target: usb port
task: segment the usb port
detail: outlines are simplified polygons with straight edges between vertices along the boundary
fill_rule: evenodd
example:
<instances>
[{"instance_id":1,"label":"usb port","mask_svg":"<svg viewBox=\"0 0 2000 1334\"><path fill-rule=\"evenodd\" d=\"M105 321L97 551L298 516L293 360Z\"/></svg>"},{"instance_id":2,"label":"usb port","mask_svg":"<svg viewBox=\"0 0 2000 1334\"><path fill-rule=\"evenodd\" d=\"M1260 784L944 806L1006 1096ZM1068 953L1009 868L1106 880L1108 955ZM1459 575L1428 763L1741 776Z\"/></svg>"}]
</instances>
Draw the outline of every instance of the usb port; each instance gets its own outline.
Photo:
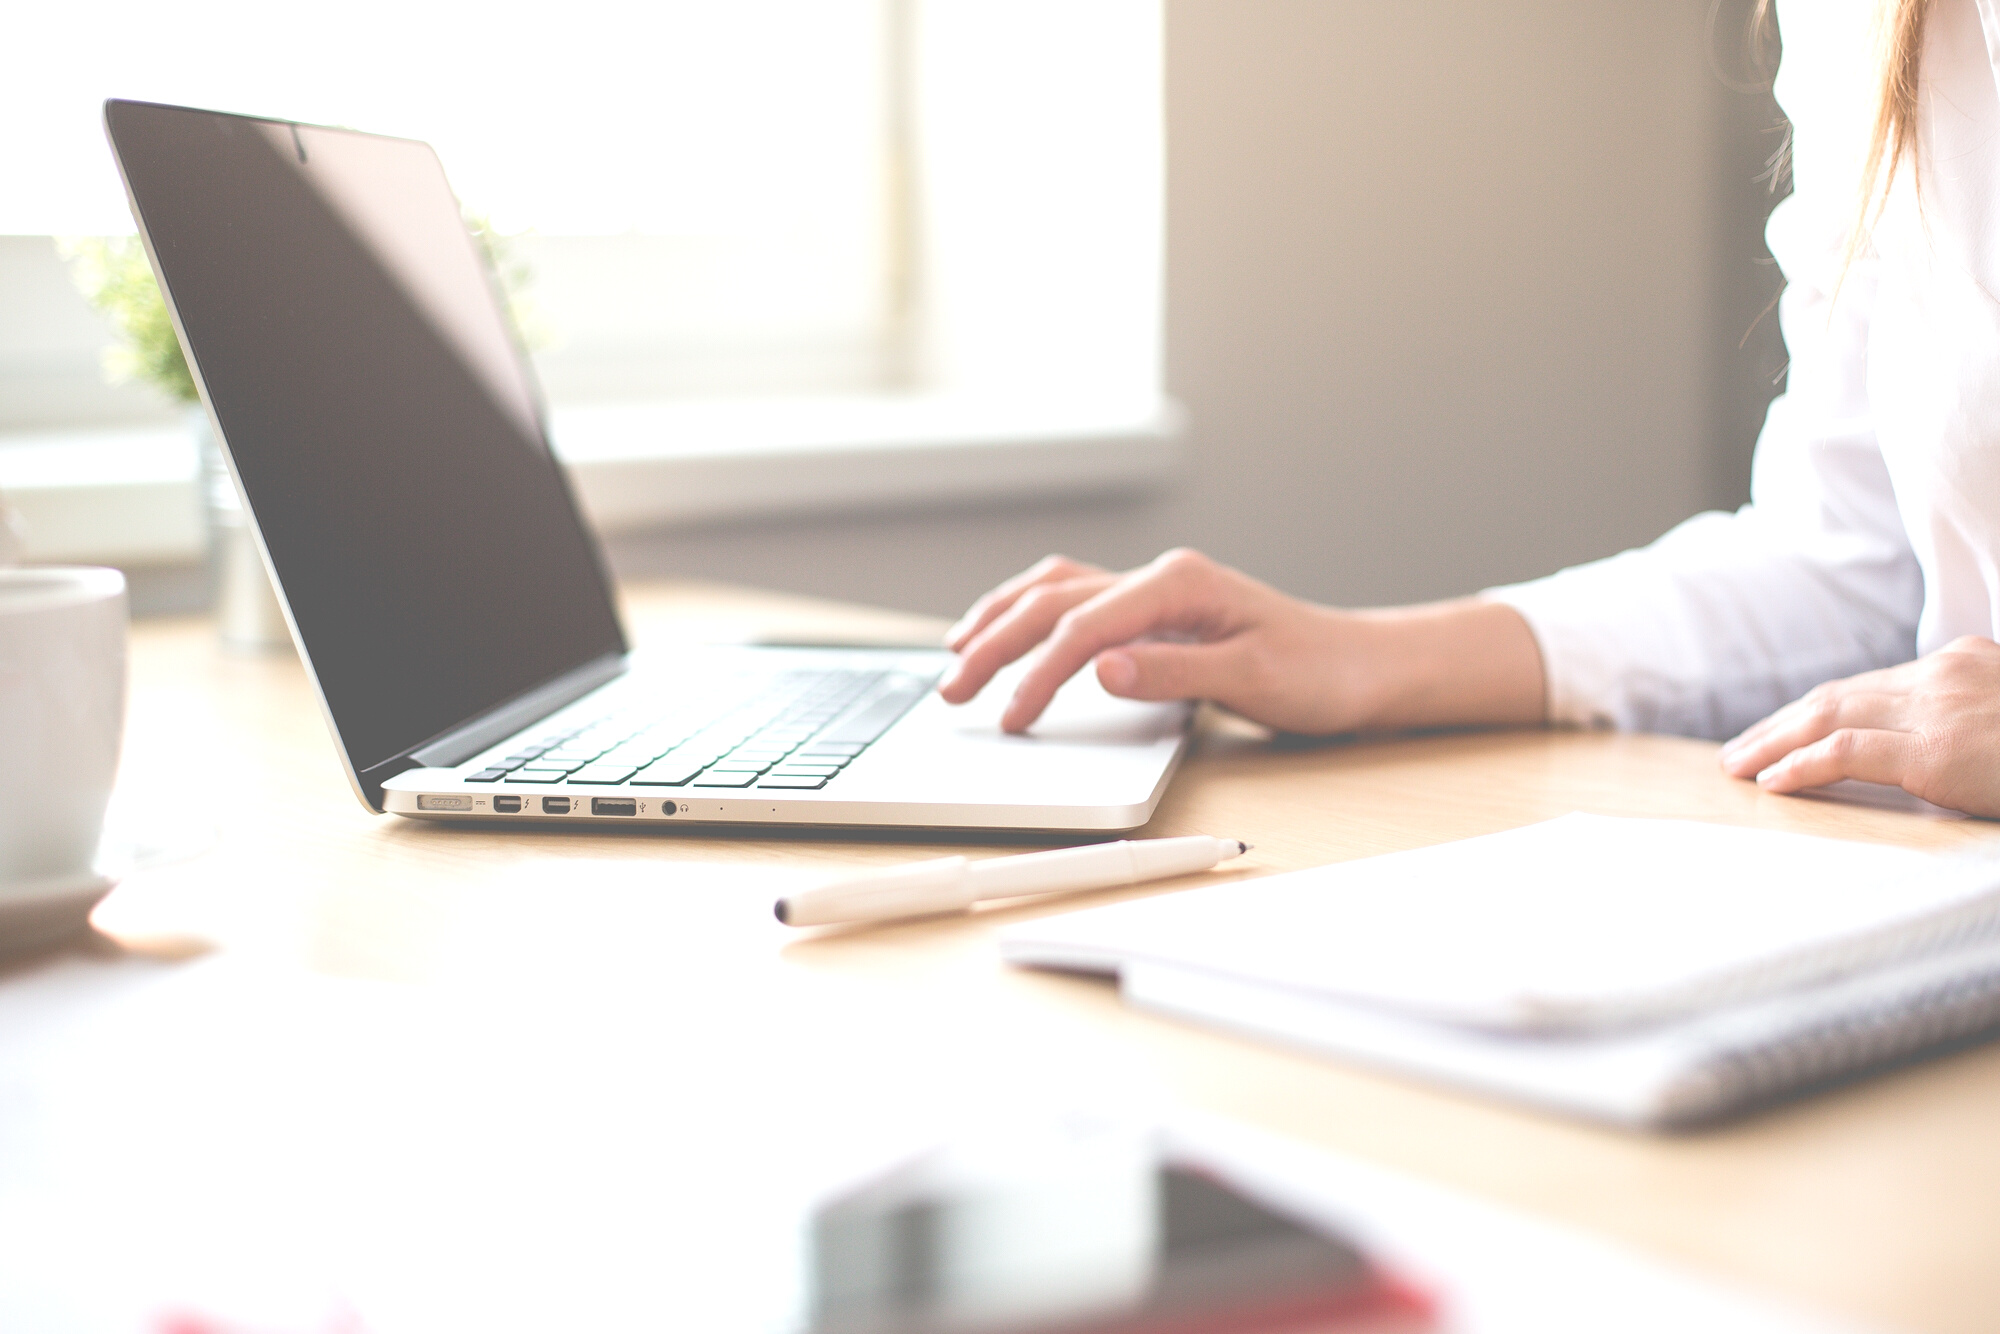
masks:
<instances>
[{"instance_id":1,"label":"usb port","mask_svg":"<svg viewBox=\"0 0 2000 1334\"><path fill-rule=\"evenodd\" d=\"M598 816L636 816L636 798L619 798L593 797L591 801L591 814Z\"/></svg>"},{"instance_id":2,"label":"usb port","mask_svg":"<svg viewBox=\"0 0 2000 1334\"><path fill-rule=\"evenodd\" d=\"M571 799L567 797L545 796L540 799L541 808L544 814L555 815L569 814L572 804Z\"/></svg>"},{"instance_id":3,"label":"usb port","mask_svg":"<svg viewBox=\"0 0 2000 1334\"><path fill-rule=\"evenodd\" d=\"M523 797L516 795L496 794L493 799L493 809L499 813L518 813L522 808Z\"/></svg>"}]
</instances>

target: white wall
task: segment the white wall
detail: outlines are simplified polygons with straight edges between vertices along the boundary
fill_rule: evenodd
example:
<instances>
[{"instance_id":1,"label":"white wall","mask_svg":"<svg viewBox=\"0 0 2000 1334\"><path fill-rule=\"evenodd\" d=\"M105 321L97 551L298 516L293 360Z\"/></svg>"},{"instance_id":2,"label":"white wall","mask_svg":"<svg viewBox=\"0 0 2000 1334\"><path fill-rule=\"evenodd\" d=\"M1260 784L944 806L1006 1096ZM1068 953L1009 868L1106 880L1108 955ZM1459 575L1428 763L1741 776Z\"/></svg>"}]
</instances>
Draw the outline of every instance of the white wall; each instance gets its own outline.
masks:
<instances>
[{"instance_id":1,"label":"white wall","mask_svg":"<svg viewBox=\"0 0 2000 1334\"><path fill-rule=\"evenodd\" d=\"M1646 540L1688 513L1740 499L1751 440L1780 357L1766 321L1747 349L1737 343L1775 284L1757 239L1769 198L1752 179L1770 147L1768 99L1729 92L1709 68L1704 0L1609 6L1595 0L1424 0L1390 6L1341 0L1169 0L1167 383L1192 416L1184 478L1163 494L1064 505L762 524L621 541L613 557L625 571L700 574L946 613L1046 549L1126 565L1173 544L1193 544L1302 594L1360 604L1432 597L1532 575Z\"/></svg>"}]
</instances>

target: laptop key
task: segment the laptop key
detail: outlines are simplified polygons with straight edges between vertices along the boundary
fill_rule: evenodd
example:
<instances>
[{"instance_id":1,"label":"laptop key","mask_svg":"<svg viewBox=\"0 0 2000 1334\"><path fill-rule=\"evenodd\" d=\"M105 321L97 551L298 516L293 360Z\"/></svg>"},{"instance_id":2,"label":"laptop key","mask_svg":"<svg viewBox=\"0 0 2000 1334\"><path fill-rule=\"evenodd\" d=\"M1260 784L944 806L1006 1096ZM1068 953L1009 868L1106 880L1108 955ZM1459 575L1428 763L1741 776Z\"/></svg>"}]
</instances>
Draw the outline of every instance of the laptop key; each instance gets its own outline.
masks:
<instances>
[{"instance_id":1,"label":"laptop key","mask_svg":"<svg viewBox=\"0 0 2000 1334\"><path fill-rule=\"evenodd\" d=\"M800 747L794 754L799 757L820 755L832 757L843 762L860 753L865 748L862 744L821 742L813 742Z\"/></svg>"},{"instance_id":2,"label":"laptop key","mask_svg":"<svg viewBox=\"0 0 2000 1334\"><path fill-rule=\"evenodd\" d=\"M484 783L499 781L507 776L508 770L501 768L488 768L465 777L463 781Z\"/></svg>"},{"instance_id":3,"label":"laptop key","mask_svg":"<svg viewBox=\"0 0 2000 1334\"><path fill-rule=\"evenodd\" d=\"M748 787L755 783L760 776L758 772L742 771L724 771L710 770L701 774L693 781L692 786L699 787L716 787L739 788Z\"/></svg>"},{"instance_id":4,"label":"laptop key","mask_svg":"<svg viewBox=\"0 0 2000 1334\"><path fill-rule=\"evenodd\" d=\"M505 780L510 783L543 783L556 784L564 782L568 776L568 771L563 769L523 768L508 774Z\"/></svg>"},{"instance_id":5,"label":"laptop key","mask_svg":"<svg viewBox=\"0 0 2000 1334\"><path fill-rule=\"evenodd\" d=\"M786 775L772 774L765 777L757 783L759 789L816 790L825 786L830 778L823 776Z\"/></svg>"},{"instance_id":6,"label":"laptop key","mask_svg":"<svg viewBox=\"0 0 2000 1334\"><path fill-rule=\"evenodd\" d=\"M569 781L576 784L599 785L611 785L620 784L632 777L635 771L631 766L597 764L583 767L570 776Z\"/></svg>"},{"instance_id":7,"label":"laptop key","mask_svg":"<svg viewBox=\"0 0 2000 1334\"><path fill-rule=\"evenodd\" d=\"M630 781L635 785L679 786L685 784L703 770L703 765L667 761L646 767L638 772Z\"/></svg>"},{"instance_id":8,"label":"laptop key","mask_svg":"<svg viewBox=\"0 0 2000 1334\"><path fill-rule=\"evenodd\" d=\"M777 767L771 771L772 776L787 777L801 777L808 776L831 777L839 772L841 766L829 765L786 764Z\"/></svg>"},{"instance_id":9,"label":"laptop key","mask_svg":"<svg viewBox=\"0 0 2000 1334\"><path fill-rule=\"evenodd\" d=\"M892 689L878 696L830 727L824 735L824 742L831 744L854 744L865 745L874 741L928 693L928 683L912 682Z\"/></svg>"}]
</instances>

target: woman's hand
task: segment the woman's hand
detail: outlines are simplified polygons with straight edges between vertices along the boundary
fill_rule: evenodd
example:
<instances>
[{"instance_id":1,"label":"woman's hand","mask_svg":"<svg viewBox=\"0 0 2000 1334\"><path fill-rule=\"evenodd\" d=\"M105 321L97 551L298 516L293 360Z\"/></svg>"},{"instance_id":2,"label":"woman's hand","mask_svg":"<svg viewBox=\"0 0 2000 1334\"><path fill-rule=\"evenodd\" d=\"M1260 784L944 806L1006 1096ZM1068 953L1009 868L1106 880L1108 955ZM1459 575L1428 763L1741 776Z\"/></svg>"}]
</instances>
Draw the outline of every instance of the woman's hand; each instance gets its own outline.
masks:
<instances>
[{"instance_id":1,"label":"woman's hand","mask_svg":"<svg viewBox=\"0 0 2000 1334\"><path fill-rule=\"evenodd\" d=\"M1193 551L1175 550L1130 573L1114 573L1052 555L979 600L946 638L961 660L939 687L944 699L960 704L974 697L1001 667L1042 646L1002 715L1004 729L1023 731L1042 713L1060 685L1094 659L1099 682L1113 695L1142 700L1208 699L1275 729L1321 735L1364 729L1457 723L1539 722L1544 714L1540 653L1519 614L1500 604L1465 602L1381 612L1344 612L1294 599Z\"/></svg>"},{"instance_id":2,"label":"woman's hand","mask_svg":"<svg viewBox=\"0 0 2000 1334\"><path fill-rule=\"evenodd\" d=\"M1724 771L1740 778L1754 778L1767 792L1790 793L1847 779L1897 786L1934 804L1980 816L2000 816L2000 643L1977 637L1963 637L1916 661L1823 684L1726 743L1720 755Z\"/></svg>"}]
</instances>

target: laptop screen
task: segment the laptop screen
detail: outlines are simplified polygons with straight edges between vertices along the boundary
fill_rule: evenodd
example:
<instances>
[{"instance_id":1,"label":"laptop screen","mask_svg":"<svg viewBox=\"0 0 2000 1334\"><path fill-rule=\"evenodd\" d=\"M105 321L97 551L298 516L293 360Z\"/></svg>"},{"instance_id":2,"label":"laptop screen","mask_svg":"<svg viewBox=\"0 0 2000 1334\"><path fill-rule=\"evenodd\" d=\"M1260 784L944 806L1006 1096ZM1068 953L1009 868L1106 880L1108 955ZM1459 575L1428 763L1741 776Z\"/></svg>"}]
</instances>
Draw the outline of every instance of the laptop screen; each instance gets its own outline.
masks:
<instances>
[{"instance_id":1,"label":"laptop screen","mask_svg":"<svg viewBox=\"0 0 2000 1334\"><path fill-rule=\"evenodd\" d=\"M599 555L543 435L536 392L435 153L420 142L147 104L110 102L105 111L114 149L340 740L357 774L382 764L531 689L625 647Z\"/></svg>"}]
</instances>

